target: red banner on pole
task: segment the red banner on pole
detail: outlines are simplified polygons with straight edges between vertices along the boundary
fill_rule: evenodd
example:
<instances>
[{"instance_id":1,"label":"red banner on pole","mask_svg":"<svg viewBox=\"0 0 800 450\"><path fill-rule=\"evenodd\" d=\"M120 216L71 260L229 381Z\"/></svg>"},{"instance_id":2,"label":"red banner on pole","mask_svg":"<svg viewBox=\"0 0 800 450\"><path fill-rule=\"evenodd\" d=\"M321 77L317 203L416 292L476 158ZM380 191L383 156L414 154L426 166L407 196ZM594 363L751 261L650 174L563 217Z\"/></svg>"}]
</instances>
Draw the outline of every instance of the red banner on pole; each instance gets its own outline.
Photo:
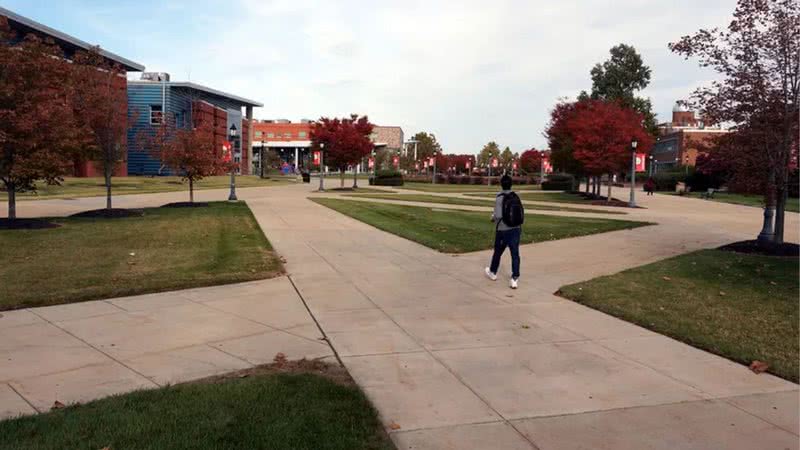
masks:
<instances>
[{"instance_id":1,"label":"red banner on pole","mask_svg":"<svg viewBox=\"0 0 800 450\"><path fill-rule=\"evenodd\" d=\"M497 168L499 166L499 162L498 158L492 158L491 163L491 164L493 168Z\"/></svg>"},{"instance_id":2,"label":"red banner on pole","mask_svg":"<svg viewBox=\"0 0 800 450\"><path fill-rule=\"evenodd\" d=\"M232 146L230 142L226 141L223 141L222 145L223 155L223 161L227 163L232 161L231 160L232 158L232 154L231 150Z\"/></svg>"},{"instance_id":3,"label":"red banner on pole","mask_svg":"<svg viewBox=\"0 0 800 450\"><path fill-rule=\"evenodd\" d=\"M394 156L393 159L393 164L397 169L399 166L400 159L399 156Z\"/></svg>"},{"instance_id":4,"label":"red banner on pole","mask_svg":"<svg viewBox=\"0 0 800 450\"><path fill-rule=\"evenodd\" d=\"M368 167L369 169L373 169L375 165L375 161L374 158L369 158L368 161Z\"/></svg>"},{"instance_id":5,"label":"red banner on pole","mask_svg":"<svg viewBox=\"0 0 800 450\"><path fill-rule=\"evenodd\" d=\"M415 168L415 170L419 170L419 162L415 162L414 166Z\"/></svg>"},{"instance_id":6,"label":"red banner on pole","mask_svg":"<svg viewBox=\"0 0 800 450\"><path fill-rule=\"evenodd\" d=\"M469 170L471 167L471 161L469 160L467 160L465 164L466 169Z\"/></svg>"},{"instance_id":7,"label":"red banner on pole","mask_svg":"<svg viewBox=\"0 0 800 450\"><path fill-rule=\"evenodd\" d=\"M646 170L646 154L642 153L637 153L635 156L636 160L635 161L636 172L645 172Z\"/></svg>"},{"instance_id":8,"label":"red banner on pole","mask_svg":"<svg viewBox=\"0 0 800 450\"><path fill-rule=\"evenodd\" d=\"M548 173L553 173L553 168L549 160L550 159L543 159L542 163L544 167L544 172L550 174Z\"/></svg>"},{"instance_id":9,"label":"red banner on pole","mask_svg":"<svg viewBox=\"0 0 800 450\"><path fill-rule=\"evenodd\" d=\"M516 161L512 163L512 169L516 171L518 166Z\"/></svg>"},{"instance_id":10,"label":"red banner on pole","mask_svg":"<svg viewBox=\"0 0 800 450\"><path fill-rule=\"evenodd\" d=\"M321 156L321 152L319 151L314 151L313 154L313 165L320 165Z\"/></svg>"}]
</instances>

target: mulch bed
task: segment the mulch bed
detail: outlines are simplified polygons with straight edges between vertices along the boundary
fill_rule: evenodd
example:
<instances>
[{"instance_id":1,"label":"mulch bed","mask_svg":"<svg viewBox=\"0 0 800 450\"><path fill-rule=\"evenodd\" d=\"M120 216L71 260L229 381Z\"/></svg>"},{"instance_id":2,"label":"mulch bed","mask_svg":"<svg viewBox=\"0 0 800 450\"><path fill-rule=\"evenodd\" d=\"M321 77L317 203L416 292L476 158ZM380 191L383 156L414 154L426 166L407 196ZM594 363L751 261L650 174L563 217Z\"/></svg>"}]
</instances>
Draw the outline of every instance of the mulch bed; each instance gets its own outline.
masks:
<instances>
[{"instance_id":1,"label":"mulch bed","mask_svg":"<svg viewBox=\"0 0 800 450\"><path fill-rule=\"evenodd\" d=\"M140 217L144 216L144 211L140 209L111 208L111 210L105 209L99 209L86 211L75 214L69 217L82 218L119 218Z\"/></svg>"},{"instance_id":2,"label":"mulch bed","mask_svg":"<svg viewBox=\"0 0 800 450\"><path fill-rule=\"evenodd\" d=\"M278 353L273 359L273 363L259 366L187 382L188 384L203 383L219 383L227 380L254 376L287 373L288 374L304 374L308 373L318 375L330 380L337 384L347 386L354 386L355 382L346 369L334 361L328 362L316 359L312 360L303 359L291 361L286 359L285 355Z\"/></svg>"},{"instance_id":3,"label":"mulch bed","mask_svg":"<svg viewBox=\"0 0 800 450\"><path fill-rule=\"evenodd\" d=\"M41 219L29 219L25 218L21 219L16 219L12 221L6 218L0 218L0 230L27 229L33 230L34 229L47 229L60 227L60 224L54 223Z\"/></svg>"},{"instance_id":4,"label":"mulch bed","mask_svg":"<svg viewBox=\"0 0 800 450\"><path fill-rule=\"evenodd\" d=\"M210 203L206 202L175 202L173 203L169 203L161 206L164 208L175 208L196 207L208 207Z\"/></svg>"},{"instance_id":5,"label":"mulch bed","mask_svg":"<svg viewBox=\"0 0 800 450\"><path fill-rule=\"evenodd\" d=\"M615 198L611 198L610 202L607 202L605 196L597 196L583 192L577 192L573 193L582 197L587 200L589 200L591 205L596 206L604 206L623 207L628 208L630 204L626 201L623 201ZM634 207L637 208L644 208L639 206Z\"/></svg>"},{"instance_id":6,"label":"mulch bed","mask_svg":"<svg viewBox=\"0 0 800 450\"><path fill-rule=\"evenodd\" d=\"M760 243L756 240L750 240L737 242L720 247L719 250L741 253L763 255L768 256L787 257L800 258L800 245L793 243L784 243L780 244L768 243Z\"/></svg>"}]
</instances>

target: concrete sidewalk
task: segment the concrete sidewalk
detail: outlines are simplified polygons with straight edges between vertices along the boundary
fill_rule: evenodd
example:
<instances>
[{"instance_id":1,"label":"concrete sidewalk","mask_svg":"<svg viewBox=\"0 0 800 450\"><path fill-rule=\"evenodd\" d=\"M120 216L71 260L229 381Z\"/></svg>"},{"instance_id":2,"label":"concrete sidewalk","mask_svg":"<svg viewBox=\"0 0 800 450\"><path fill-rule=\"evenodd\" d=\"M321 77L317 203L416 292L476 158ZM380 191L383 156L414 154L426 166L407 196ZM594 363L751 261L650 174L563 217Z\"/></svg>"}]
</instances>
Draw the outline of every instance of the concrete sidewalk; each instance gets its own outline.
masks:
<instances>
[{"instance_id":1,"label":"concrete sidewalk","mask_svg":"<svg viewBox=\"0 0 800 450\"><path fill-rule=\"evenodd\" d=\"M375 404L399 449L434 449L631 449L798 448L798 385L767 375L753 375L747 368L552 295L558 287L698 249L749 238L758 230L759 214L752 208L665 196L641 197L642 208L619 218L656 221L658 226L524 246L522 288L509 291L504 277L494 284L481 275L488 251L451 257L381 231L306 200L312 187L303 185L252 189L242 193L276 250L287 259L288 278L7 313L0 319L0 414L46 410L56 399L65 403L198 377L271 360L279 350L292 357L325 357L331 354L304 306L305 301L350 372ZM172 193L142 198L147 205L165 203ZM790 214L786 229L798 230L797 214ZM200 200L212 199L222 193L200 191Z\"/></svg>"}]
</instances>

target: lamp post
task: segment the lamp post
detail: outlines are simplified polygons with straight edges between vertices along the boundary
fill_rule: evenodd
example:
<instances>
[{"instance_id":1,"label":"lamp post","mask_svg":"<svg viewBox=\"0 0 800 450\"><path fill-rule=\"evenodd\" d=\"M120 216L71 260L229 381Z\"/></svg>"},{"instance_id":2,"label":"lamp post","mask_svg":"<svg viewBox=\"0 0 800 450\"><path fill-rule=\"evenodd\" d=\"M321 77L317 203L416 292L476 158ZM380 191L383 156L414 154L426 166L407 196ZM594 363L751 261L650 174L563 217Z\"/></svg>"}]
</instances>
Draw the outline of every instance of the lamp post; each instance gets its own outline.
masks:
<instances>
[{"instance_id":1,"label":"lamp post","mask_svg":"<svg viewBox=\"0 0 800 450\"><path fill-rule=\"evenodd\" d=\"M229 201L238 201L236 194L235 189L235 164L232 164L231 169L230 188ZM232 124L229 130L229 139L231 143L231 153L235 147L235 141L238 136L238 130L235 124ZM232 163L234 163L234 159L232 157Z\"/></svg>"},{"instance_id":2,"label":"lamp post","mask_svg":"<svg viewBox=\"0 0 800 450\"><path fill-rule=\"evenodd\" d=\"M324 154L324 143L320 143L319 145L320 151L320 159L319 163L320 167L320 174L319 191L322 192L324 191L324 164L323 160Z\"/></svg>"},{"instance_id":3,"label":"lamp post","mask_svg":"<svg viewBox=\"0 0 800 450\"><path fill-rule=\"evenodd\" d=\"M631 172L631 186L629 203L629 207L633 208L636 207L635 198L635 184L636 162L636 151L638 144L637 140L633 139L631 142L632 159Z\"/></svg>"},{"instance_id":4,"label":"lamp post","mask_svg":"<svg viewBox=\"0 0 800 450\"><path fill-rule=\"evenodd\" d=\"M649 177L652 177L653 173L654 156L651 154L650 156L649 154L649 159L650 163L649 168Z\"/></svg>"}]
</instances>

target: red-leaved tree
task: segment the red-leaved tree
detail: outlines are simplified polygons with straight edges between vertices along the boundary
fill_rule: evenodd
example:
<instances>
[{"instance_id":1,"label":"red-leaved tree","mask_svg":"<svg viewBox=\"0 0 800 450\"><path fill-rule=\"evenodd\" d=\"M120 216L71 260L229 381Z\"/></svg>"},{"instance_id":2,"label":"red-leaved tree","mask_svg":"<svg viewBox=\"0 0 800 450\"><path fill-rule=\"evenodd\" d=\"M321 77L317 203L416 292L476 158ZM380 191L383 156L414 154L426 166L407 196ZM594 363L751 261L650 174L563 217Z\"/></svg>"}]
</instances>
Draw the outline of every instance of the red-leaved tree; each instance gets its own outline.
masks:
<instances>
[{"instance_id":1,"label":"red-leaved tree","mask_svg":"<svg viewBox=\"0 0 800 450\"><path fill-rule=\"evenodd\" d=\"M111 180L115 170L125 158L127 151L127 130L136 121L136 117L129 117L127 109L127 97L125 71L117 64L113 64L99 54L99 48L93 48L86 52L78 52L73 59L72 74L76 83L80 83L80 88L75 90L75 112L80 123L84 128L84 134L90 138L83 157L98 164L102 167L106 191L106 210L110 213L112 209L112 185Z\"/></svg>"},{"instance_id":2,"label":"red-leaved tree","mask_svg":"<svg viewBox=\"0 0 800 450\"><path fill-rule=\"evenodd\" d=\"M176 174L189 182L190 203L194 201L193 191L194 183L208 176L221 174L232 169L232 163L225 160L222 149L215 144L213 125L208 120L203 120L199 117L193 117L192 127L182 128L176 127L175 118L171 116L165 116L161 124L156 127L153 132L145 132L139 135L139 139L142 144L142 148L149 152L152 157L161 161L163 165L169 168Z\"/></svg>"},{"instance_id":3,"label":"red-leaved tree","mask_svg":"<svg viewBox=\"0 0 800 450\"><path fill-rule=\"evenodd\" d=\"M721 75L719 80L697 90L690 102L703 113L705 120L715 123L731 123L733 136L725 143L733 153L727 157L734 158L744 151L758 157L758 163L765 168L762 181L765 191L764 225L758 241L782 243L784 236L784 214L789 186L789 173L798 149L800 114L800 3L796 0L739 0L733 14L733 18L725 29L703 29L668 45L672 51L688 58L698 58L700 66L711 68ZM739 171L739 176L747 175L745 171ZM774 233L772 227L774 209Z\"/></svg>"},{"instance_id":4,"label":"red-leaved tree","mask_svg":"<svg viewBox=\"0 0 800 450\"><path fill-rule=\"evenodd\" d=\"M373 144L369 137L373 129L373 124L369 122L368 117L353 114L348 118L332 118L322 117L312 125L310 136L312 151L323 150L323 165L335 168L340 171L342 188L344 184L344 175L347 168L360 162L373 151Z\"/></svg>"},{"instance_id":5,"label":"red-leaved tree","mask_svg":"<svg viewBox=\"0 0 800 450\"><path fill-rule=\"evenodd\" d=\"M8 217L11 222L16 218L16 193L36 189L35 182L41 180L51 183L58 183L69 167L77 149L81 146L81 136L73 114L72 93L70 82L70 65L65 59L60 49L51 42L45 42L30 34L17 43L11 44L15 39L5 18L0 15L0 179L8 196Z\"/></svg>"},{"instance_id":6,"label":"red-leaved tree","mask_svg":"<svg viewBox=\"0 0 800 450\"><path fill-rule=\"evenodd\" d=\"M537 174L541 172L541 167L543 159L543 152L542 152L533 148L525 151L521 154L519 163L521 172L525 174Z\"/></svg>"},{"instance_id":7,"label":"red-leaved tree","mask_svg":"<svg viewBox=\"0 0 800 450\"><path fill-rule=\"evenodd\" d=\"M630 167L632 156L630 143L635 139L638 143L637 152L647 152L653 146L653 138L643 126L643 115L632 109L622 107L617 102L600 100L582 100L584 107L577 108L576 112L567 125L573 148L574 156L581 164L587 174L598 177L626 171ZM607 202L611 197L611 183L609 183Z\"/></svg>"}]
</instances>

